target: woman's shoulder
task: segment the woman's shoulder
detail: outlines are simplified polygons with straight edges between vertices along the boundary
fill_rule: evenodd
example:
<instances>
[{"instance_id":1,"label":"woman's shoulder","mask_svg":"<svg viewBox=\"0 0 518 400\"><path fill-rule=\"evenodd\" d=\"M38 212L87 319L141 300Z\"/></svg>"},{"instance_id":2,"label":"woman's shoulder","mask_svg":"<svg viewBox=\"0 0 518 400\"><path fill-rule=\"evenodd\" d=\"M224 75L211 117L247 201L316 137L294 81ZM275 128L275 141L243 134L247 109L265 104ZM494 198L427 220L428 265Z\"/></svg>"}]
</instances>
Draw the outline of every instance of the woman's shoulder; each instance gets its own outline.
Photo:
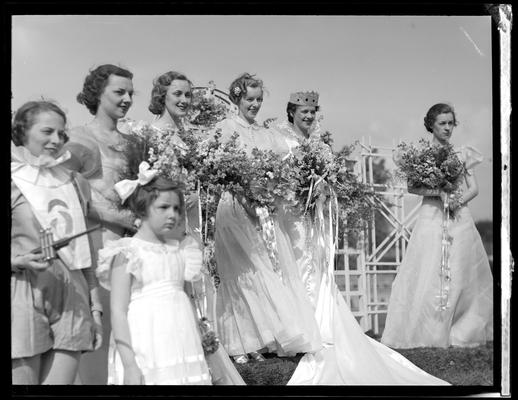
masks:
<instances>
[{"instance_id":1,"label":"woman's shoulder","mask_svg":"<svg viewBox=\"0 0 518 400\"><path fill-rule=\"evenodd\" d=\"M84 158L86 153L88 157L89 156L96 155L100 153L99 144L95 136L90 128L86 126L76 126L78 127L71 128L69 132L69 136L70 140L65 144L65 149L69 150L73 155L79 155Z\"/></svg>"},{"instance_id":2,"label":"woman's shoulder","mask_svg":"<svg viewBox=\"0 0 518 400\"><path fill-rule=\"evenodd\" d=\"M86 125L82 125L80 126L76 126L71 128L68 133L70 138L70 143L80 143L88 147L93 148L98 147L98 143L92 129Z\"/></svg>"}]
</instances>

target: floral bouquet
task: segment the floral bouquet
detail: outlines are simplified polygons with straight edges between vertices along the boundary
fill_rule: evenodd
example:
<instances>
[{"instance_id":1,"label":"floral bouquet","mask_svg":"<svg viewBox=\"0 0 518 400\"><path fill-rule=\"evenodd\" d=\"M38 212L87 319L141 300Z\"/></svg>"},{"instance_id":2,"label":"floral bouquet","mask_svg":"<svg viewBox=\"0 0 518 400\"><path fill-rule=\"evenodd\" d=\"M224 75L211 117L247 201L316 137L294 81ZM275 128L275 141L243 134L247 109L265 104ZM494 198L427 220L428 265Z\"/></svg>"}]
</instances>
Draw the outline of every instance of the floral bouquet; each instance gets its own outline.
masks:
<instances>
[{"instance_id":1,"label":"floral bouquet","mask_svg":"<svg viewBox=\"0 0 518 400\"><path fill-rule=\"evenodd\" d=\"M314 210L317 201L322 195L326 196L330 193L328 184L326 185L330 173L333 168L334 159L334 155L330 146L321 141L310 138L303 140L301 144L294 150L289 160L290 165L296 175L295 197L300 200L298 203L305 213L308 210Z\"/></svg>"},{"instance_id":2,"label":"floral bouquet","mask_svg":"<svg viewBox=\"0 0 518 400\"><path fill-rule=\"evenodd\" d=\"M206 317L199 318L199 326L201 334L201 339L203 350L206 355L215 353L218 349L220 344L219 340L215 332L212 328L209 322Z\"/></svg>"},{"instance_id":3,"label":"floral bouquet","mask_svg":"<svg viewBox=\"0 0 518 400\"><path fill-rule=\"evenodd\" d=\"M458 157L452 145L448 143L447 145L432 144L425 139L420 139L418 147L414 144L400 143L397 147L395 161L398 169L395 176L406 179L409 186L417 188L435 189L439 189L449 193L453 192L459 186L459 178L464 174L465 170L464 166Z\"/></svg>"},{"instance_id":4,"label":"floral bouquet","mask_svg":"<svg viewBox=\"0 0 518 400\"><path fill-rule=\"evenodd\" d=\"M341 225L349 230L361 228L363 223L370 220L373 215L372 211L376 204L375 199L376 195L372 189L358 180L357 176L352 171L352 163L349 157L355 146L344 146L340 151L334 154L334 161L331 165L328 180L329 185L333 188L339 207L338 219Z\"/></svg>"},{"instance_id":5,"label":"floral bouquet","mask_svg":"<svg viewBox=\"0 0 518 400\"><path fill-rule=\"evenodd\" d=\"M213 128L217 123L226 118L229 112L229 107L215 96L211 94L210 89L199 89L193 91L192 103L187 116L190 123L196 127Z\"/></svg>"},{"instance_id":6,"label":"floral bouquet","mask_svg":"<svg viewBox=\"0 0 518 400\"><path fill-rule=\"evenodd\" d=\"M293 169L280 157L271 150L261 150L254 148L249 159L250 167L247 172L247 184L244 188L244 195L251 204L255 207L265 207L270 214L275 214L277 207L281 204L288 204L294 206L297 204L295 193L293 189L297 176Z\"/></svg>"},{"instance_id":7,"label":"floral bouquet","mask_svg":"<svg viewBox=\"0 0 518 400\"><path fill-rule=\"evenodd\" d=\"M450 194L451 201L448 206L453 213L460 205L459 199L461 192L460 184L462 176L466 173L464 164L459 158L453 146L449 143L444 145L432 144L427 139L420 139L418 145L404 143L400 143L397 148L394 160L397 166L396 178L406 179L408 187L431 189L434 190L440 190Z\"/></svg>"}]
</instances>

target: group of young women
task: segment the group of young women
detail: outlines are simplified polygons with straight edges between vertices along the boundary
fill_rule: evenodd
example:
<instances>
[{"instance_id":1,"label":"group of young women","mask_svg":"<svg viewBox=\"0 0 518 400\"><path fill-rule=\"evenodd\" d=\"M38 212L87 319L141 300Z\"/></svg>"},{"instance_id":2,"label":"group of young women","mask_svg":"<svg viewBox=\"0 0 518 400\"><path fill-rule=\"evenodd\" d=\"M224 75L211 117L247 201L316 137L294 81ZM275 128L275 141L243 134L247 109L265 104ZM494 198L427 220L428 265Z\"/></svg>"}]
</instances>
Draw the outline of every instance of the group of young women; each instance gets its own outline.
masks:
<instances>
[{"instance_id":1,"label":"group of young women","mask_svg":"<svg viewBox=\"0 0 518 400\"><path fill-rule=\"evenodd\" d=\"M334 283L333 249L328 246L328 228L282 207L273 219L279 264L274 266L257 228L258 216L244 198L224 192L216 210L216 262L221 282L217 292L215 323L221 346L215 354L205 355L195 314L183 287L186 281L198 281L202 274L202 253L196 237L197 198L183 198L182 183L166 180L144 163L136 180L120 181L119 172L128 162L123 151L124 139L116 124L130 109L133 93L132 72L107 63L89 72L77 100L95 117L86 125L66 130L66 116L57 105L43 101L25 103L15 114L12 126L11 169L11 263L12 371L14 384L70 384L74 382L105 384L244 384L227 354L237 363L264 361L264 352L283 357L305 352L288 384L300 385L325 384L360 385L444 385L448 383L431 376L388 347L364 334ZM393 347L476 345L492 340L492 280L489 264L466 204L478 193L472 169L481 159L472 147L460 151L467 169L464 203L458 219L452 222L452 306L447 312L434 310L434 263L440 262L442 206L441 193L425 193L421 213L405 258L394 284L383 342ZM317 121L318 93L297 91L289 96L286 120L263 126L255 120L263 101L263 82L250 74L241 74L229 87L229 99L237 106L237 114L218 123L224 141L237 132L239 143L248 153L255 147L287 155L304 139L321 140ZM153 130L190 129L186 116L192 101L192 83L182 74L170 70L154 80L149 109L155 116ZM431 109L424 121L435 143L447 144L456 120L453 108L443 104ZM50 260L37 250L42 229L51 229L55 240L83 231L101 221L103 228L75 240ZM114 206L122 200L126 210ZM142 222L135 230L135 217Z\"/></svg>"}]
</instances>

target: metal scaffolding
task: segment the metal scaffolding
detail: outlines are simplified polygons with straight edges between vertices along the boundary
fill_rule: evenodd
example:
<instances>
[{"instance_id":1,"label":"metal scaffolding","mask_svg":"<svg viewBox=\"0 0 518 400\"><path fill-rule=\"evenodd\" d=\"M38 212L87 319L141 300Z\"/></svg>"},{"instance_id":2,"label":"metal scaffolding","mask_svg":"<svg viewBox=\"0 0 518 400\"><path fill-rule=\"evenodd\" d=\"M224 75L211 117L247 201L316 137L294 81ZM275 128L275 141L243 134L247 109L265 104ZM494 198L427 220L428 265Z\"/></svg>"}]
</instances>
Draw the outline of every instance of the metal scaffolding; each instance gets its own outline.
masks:
<instances>
[{"instance_id":1,"label":"metal scaffolding","mask_svg":"<svg viewBox=\"0 0 518 400\"><path fill-rule=\"evenodd\" d=\"M358 236L354 244L350 244L350 233L342 231L343 245L337 252L337 259L335 265L335 279L351 309L364 331L371 330L376 334L382 333L386 316L392 282L402 261L411 232L412 227L416 220L420 203L416 202L417 196L408 193L405 186L393 181L386 183L375 182L374 170L376 166L373 160L380 159L391 160L395 145L391 147L373 146L370 137L367 142L363 137L360 146L360 153L355 168L356 174L361 177L362 182L370 187L378 194L377 209L373 213L372 220ZM377 231L377 225L383 225L382 238Z\"/></svg>"}]
</instances>

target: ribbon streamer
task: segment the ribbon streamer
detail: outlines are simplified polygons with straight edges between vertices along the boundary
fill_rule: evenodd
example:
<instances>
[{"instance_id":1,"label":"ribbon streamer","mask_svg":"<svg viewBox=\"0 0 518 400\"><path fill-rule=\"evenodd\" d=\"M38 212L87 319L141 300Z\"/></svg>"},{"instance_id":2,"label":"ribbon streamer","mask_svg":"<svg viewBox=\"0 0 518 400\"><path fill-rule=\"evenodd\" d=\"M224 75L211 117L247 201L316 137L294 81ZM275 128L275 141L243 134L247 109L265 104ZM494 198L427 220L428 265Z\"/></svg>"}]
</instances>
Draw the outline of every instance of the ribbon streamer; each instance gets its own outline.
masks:
<instances>
[{"instance_id":1,"label":"ribbon streamer","mask_svg":"<svg viewBox=\"0 0 518 400\"><path fill-rule=\"evenodd\" d=\"M450 211L448 197L447 197L443 204L442 238L441 241L441 263L439 277L440 275L440 292L438 296L439 300L438 309L440 311L445 311L450 307L449 300L449 295L451 275L449 260L449 250L452 240L452 238L448 231L449 225Z\"/></svg>"},{"instance_id":2,"label":"ribbon streamer","mask_svg":"<svg viewBox=\"0 0 518 400\"><path fill-rule=\"evenodd\" d=\"M282 271L279 265L278 252L276 241L275 229L274 222L268 211L266 207L256 207L256 213L259 218L260 227L261 229L262 237L266 245L268 252L270 258L274 268L274 272L283 280L283 276Z\"/></svg>"}]
</instances>

